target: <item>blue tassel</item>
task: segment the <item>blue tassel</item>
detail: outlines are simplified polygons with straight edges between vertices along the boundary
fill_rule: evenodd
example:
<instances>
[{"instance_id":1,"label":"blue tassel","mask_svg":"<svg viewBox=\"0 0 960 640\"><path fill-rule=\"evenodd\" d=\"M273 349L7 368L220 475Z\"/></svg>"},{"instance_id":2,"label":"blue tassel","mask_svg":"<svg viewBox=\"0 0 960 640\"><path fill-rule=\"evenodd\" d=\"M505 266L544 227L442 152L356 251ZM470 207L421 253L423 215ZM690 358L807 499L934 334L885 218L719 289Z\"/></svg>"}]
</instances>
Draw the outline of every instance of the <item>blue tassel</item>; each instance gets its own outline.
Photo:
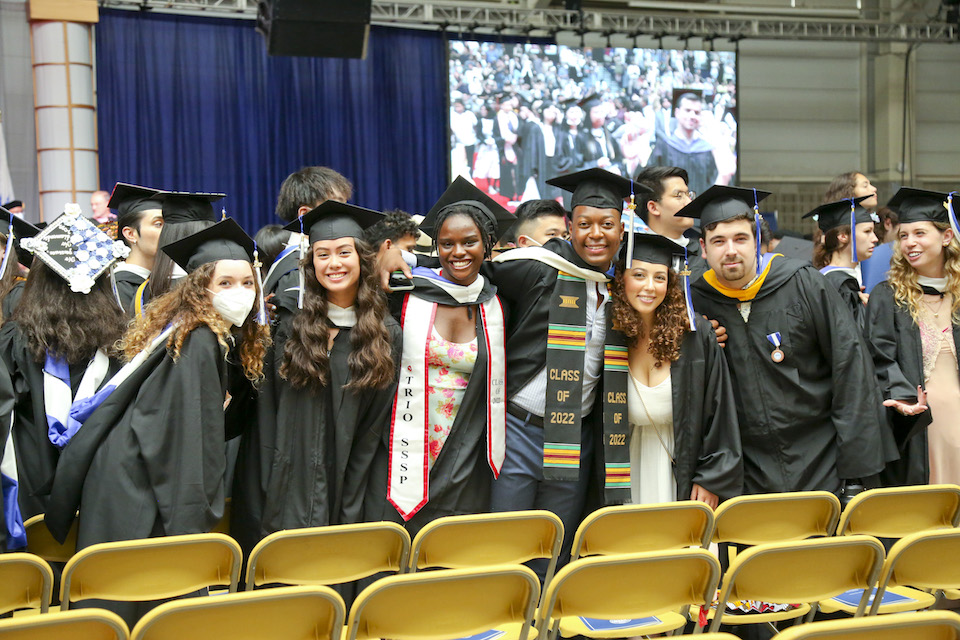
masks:
<instances>
[{"instance_id":1,"label":"blue tassel","mask_svg":"<svg viewBox=\"0 0 960 640\"><path fill-rule=\"evenodd\" d=\"M254 241L254 255L253 270L255 275L258 291L258 304L257 323L265 327L268 323L266 309L263 292L263 284L261 270L262 264L259 259L258 247L256 241Z\"/></svg>"},{"instance_id":2,"label":"blue tassel","mask_svg":"<svg viewBox=\"0 0 960 640\"><path fill-rule=\"evenodd\" d=\"M950 225L953 230L955 238L960 242L960 224L957 219L952 203L953 197L957 192L952 190L948 195L945 205L947 210Z\"/></svg>"},{"instance_id":3,"label":"blue tassel","mask_svg":"<svg viewBox=\"0 0 960 640\"><path fill-rule=\"evenodd\" d=\"M850 216L851 238L851 253L852 261L854 264L858 263L858 254L856 240L856 218L855 216L856 202L853 198L849 199L851 205Z\"/></svg>"}]
</instances>

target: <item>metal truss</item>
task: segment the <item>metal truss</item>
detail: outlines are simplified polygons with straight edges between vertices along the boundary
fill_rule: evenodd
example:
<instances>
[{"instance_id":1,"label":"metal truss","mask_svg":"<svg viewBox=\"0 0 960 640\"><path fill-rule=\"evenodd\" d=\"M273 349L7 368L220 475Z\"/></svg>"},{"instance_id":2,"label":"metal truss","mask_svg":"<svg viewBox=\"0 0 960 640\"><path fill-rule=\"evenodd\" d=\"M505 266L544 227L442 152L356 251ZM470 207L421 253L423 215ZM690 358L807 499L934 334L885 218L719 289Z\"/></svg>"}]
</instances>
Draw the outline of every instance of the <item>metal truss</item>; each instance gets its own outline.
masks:
<instances>
[{"instance_id":1,"label":"metal truss","mask_svg":"<svg viewBox=\"0 0 960 640\"><path fill-rule=\"evenodd\" d=\"M960 26L943 22L896 22L842 19L800 19L669 14L669 2L663 2L664 12L646 13L631 9L590 11L578 12L553 9L529 9L514 5L457 1L372 0L372 20L374 24L414 27L429 25L453 31L540 35L552 35L559 32L598 33L607 37L614 36L719 40L737 41L747 39L865 42L948 43L960 41ZM174 13L202 14L252 19L256 17L256 0L101 0L101 7L135 9Z\"/></svg>"}]
</instances>

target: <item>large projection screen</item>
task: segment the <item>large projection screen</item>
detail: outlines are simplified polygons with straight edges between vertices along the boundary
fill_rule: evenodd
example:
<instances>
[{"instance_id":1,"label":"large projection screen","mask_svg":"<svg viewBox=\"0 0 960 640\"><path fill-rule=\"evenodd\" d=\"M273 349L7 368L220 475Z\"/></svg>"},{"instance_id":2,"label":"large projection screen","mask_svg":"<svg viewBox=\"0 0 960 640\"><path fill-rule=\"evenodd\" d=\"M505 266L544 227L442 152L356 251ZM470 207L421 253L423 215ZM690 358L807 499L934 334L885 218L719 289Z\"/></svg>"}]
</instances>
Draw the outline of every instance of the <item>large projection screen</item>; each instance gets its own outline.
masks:
<instances>
[{"instance_id":1,"label":"large projection screen","mask_svg":"<svg viewBox=\"0 0 960 640\"><path fill-rule=\"evenodd\" d=\"M737 54L723 51L611 48L575 48L562 45L449 40L449 127L451 179L462 174L512 211L522 201L533 198L564 199L562 192L544 182L554 176L598 166L633 178L641 168L653 165L681 166L689 172L691 190L700 193L712 184L735 184L737 173Z\"/></svg>"}]
</instances>

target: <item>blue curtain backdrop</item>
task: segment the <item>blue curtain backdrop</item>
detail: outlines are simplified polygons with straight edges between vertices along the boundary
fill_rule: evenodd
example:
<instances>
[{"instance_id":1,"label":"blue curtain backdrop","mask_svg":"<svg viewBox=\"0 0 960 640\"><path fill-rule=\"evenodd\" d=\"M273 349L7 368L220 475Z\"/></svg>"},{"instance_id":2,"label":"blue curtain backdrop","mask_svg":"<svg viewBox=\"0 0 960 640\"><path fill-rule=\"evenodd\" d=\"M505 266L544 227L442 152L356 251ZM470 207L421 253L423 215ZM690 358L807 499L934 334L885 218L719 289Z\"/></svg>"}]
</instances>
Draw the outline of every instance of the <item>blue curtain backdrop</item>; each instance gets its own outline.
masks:
<instances>
[{"instance_id":1,"label":"blue curtain backdrop","mask_svg":"<svg viewBox=\"0 0 960 640\"><path fill-rule=\"evenodd\" d=\"M447 185L446 45L441 33L372 27L366 60L267 57L264 41L249 20L213 19L104 9L96 30L99 146L101 187L109 191L117 180L166 189L225 192L224 208L252 234L263 224L278 221L274 214L277 190L285 177L305 165L326 165L339 171L354 183L353 203L376 209L402 208L412 213L425 213Z\"/></svg>"}]
</instances>

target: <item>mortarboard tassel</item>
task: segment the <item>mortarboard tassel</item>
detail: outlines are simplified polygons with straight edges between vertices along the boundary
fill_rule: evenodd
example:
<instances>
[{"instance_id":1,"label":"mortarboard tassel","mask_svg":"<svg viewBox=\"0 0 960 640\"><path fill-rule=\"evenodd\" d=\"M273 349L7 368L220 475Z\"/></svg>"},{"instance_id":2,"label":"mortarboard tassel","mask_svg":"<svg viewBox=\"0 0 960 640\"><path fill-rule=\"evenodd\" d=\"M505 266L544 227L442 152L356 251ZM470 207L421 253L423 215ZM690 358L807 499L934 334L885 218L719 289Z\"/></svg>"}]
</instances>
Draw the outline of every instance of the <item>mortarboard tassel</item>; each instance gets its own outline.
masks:
<instances>
[{"instance_id":1,"label":"mortarboard tassel","mask_svg":"<svg viewBox=\"0 0 960 640\"><path fill-rule=\"evenodd\" d=\"M761 218L759 210L759 206L757 192L756 188L753 188L755 202L754 206L755 226L756 252L756 272L758 276L762 272L761 263L762 256L761 251Z\"/></svg>"},{"instance_id":2,"label":"mortarboard tassel","mask_svg":"<svg viewBox=\"0 0 960 640\"><path fill-rule=\"evenodd\" d=\"M685 305L691 332L696 330L694 311L692 305L692 298L689 281L691 273L688 262L688 252L686 247L684 247L684 261L683 268L680 274L682 278L685 300Z\"/></svg>"},{"instance_id":3,"label":"mortarboard tassel","mask_svg":"<svg viewBox=\"0 0 960 640\"><path fill-rule=\"evenodd\" d=\"M629 269L632 264L634 243L635 217L636 206L634 188L634 183L631 179L630 184L630 202L627 206L629 213L629 218L630 222L628 231L626 259L624 267L625 271Z\"/></svg>"},{"instance_id":4,"label":"mortarboard tassel","mask_svg":"<svg viewBox=\"0 0 960 640\"><path fill-rule=\"evenodd\" d=\"M226 210L225 212L225 207L222 207L221 212L221 221L226 219L227 217Z\"/></svg>"},{"instance_id":5,"label":"mortarboard tassel","mask_svg":"<svg viewBox=\"0 0 960 640\"><path fill-rule=\"evenodd\" d=\"M5 252L2 261L0 264L0 277L6 273L6 270L11 253L13 249L14 237L13 225L11 221L7 237L5 248Z\"/></svg>"},{"instance_id":6,"label":"mortarboard tassel","mask_svg":"<svg viewBox=\"0 0 960 640\"><path fill-rule=\"evenodd\" d=\"M851 251L852 261L854 264L858 263L858 256L856 240L856 218L855 214L856 202L854 198L849 199L851 204L850 215L851 239L850 243L851 245Z\"/></svg>"},{"instance_id":7,"label":"mortarboard tassel","mask_svg":"<svg viewBox=\"0 0 960 640\"><path fill-rule=\"evenodd\" d=\"M309 248L307 244L307 239L304 233L304 229L301 215L299 219L300 229L300 264L298 270L298 281L299 285L298 292L298 309L302 309L303 305L305 286L305 274L303 266L303 259L307 254Z\"/></svg>"},{"instance_id":8,"label":"mortarboard tassel","mask_svg":"<svg viewBox=\"0 0 960 640\"><path fill-rule=\"evenodd\" d=\"M256 241L254 241L254 260L252 265L255 275L258 291L258 303L257 322L262 326L266 326L268 322L264 297L263 290L263 284L261 272L262 263L260 262L258 248Z\"/></svg>"},{"instance_id":9,"label":"mortarboard tassel","mask_svg":"<svg viewBox=\"0 0 960 640\"><path fill-rule=\"evenodd\" d=\"M955 238L960 239L960 224L957 219L953 205L953 196L958 192L952 191L947 195L947 199L944 205L947 210L949 223L954 233Z\"/></svg>"}]
</instances>

